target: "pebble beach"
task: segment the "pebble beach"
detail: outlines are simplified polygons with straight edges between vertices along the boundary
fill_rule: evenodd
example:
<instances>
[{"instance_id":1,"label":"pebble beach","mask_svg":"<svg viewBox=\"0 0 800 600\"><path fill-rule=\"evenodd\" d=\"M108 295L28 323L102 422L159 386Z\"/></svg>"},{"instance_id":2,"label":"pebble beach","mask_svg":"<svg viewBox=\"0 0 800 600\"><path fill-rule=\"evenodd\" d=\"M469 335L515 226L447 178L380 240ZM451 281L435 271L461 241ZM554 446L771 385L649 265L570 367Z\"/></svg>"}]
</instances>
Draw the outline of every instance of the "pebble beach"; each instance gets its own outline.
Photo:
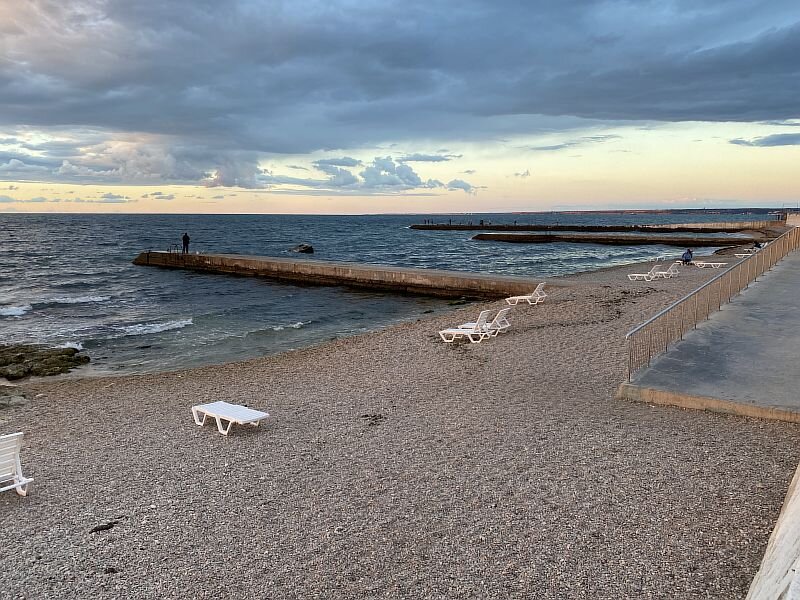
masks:
<instances>
[{"instance_id":1,"label":"pebble beach","mask_svg":"<svg viewBox=\"0 0 800 600\"><path fill-rule=\"evenodd\" d=\"M624 274L649 270L652 262L551 279L546 302L536 306L522 304L511 310L509 332L479 344L443 344L436 331L474 319L481 308L501 309L503 300L470 305L440 315L299 350L247 361L168 373L30 382L19 387L27 399L0 409L1 432L24 431L23 470L35 480L27 497L0 493L0 598L670 598L745 598L800 457L800 429L796 425L621 401L613 397L625 374L625 332L720 272L684 267L677 279L630 282ZM235 426L228 437L192 421L190 406L218 400L247 405L272 415L258 428Z\"/></svg>"}]
</instances>

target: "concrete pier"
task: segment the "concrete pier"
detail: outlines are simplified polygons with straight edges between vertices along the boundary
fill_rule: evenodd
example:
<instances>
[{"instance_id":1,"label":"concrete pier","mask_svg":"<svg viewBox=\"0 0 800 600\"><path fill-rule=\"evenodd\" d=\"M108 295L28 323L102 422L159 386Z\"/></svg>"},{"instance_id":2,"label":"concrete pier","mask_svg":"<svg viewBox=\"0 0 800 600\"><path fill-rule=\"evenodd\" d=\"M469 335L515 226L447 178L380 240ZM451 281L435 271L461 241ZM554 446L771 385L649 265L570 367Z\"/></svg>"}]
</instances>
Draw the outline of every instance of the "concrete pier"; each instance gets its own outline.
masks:
<instances>
[{"instance_id":1,"label":"concrete pier","mask_svg":"<svg viewBox=\"0 0 800 600\"><path fill-rule=\"evenodd\" d=\"M573 225L545 224L413 224L409 229L436 231L483 231L506 232L526 232L531 231L548 232L552 231L571 232L611 232L690 233L733 233L750 230L765 230L785 227L786 223L781 220L763 220L759 221L720 222L646 225Z\"/></svg>"},{"instance_id":2,"label":"concrete pier","mask_svg":"<svg viewBox=\"0 0 800 600\"><path fill-rule=\"evenodd\" d=\"M184 254L154 251L148 251L141 254L133 261L135 265L182 269L247 276L254 276L294 283L320 285L338 285L364 289L417 294L451 298L471 297L482 298L496 298L530 293L540 280L527 278L427 269L419 269L355 263L285 258L219 254Z\"/></svg>"},{"instance_id":3,"label":"concrete pier","mask_svg":"<svg viewBox=\"0 0 800 600\"><path fill-rule=\"evenodd\" d=\"M494 241L510 243L552 243L556 242L579 243L590 243L608 245L667 245L687 248L692 247L714 247L742 245L764 240L763 236L742 236L732 237L693 235L625 235L578 233L547 233L539 234L495 233L480 233L471 238L475 240Z\"/></svg>"}]
</instances>

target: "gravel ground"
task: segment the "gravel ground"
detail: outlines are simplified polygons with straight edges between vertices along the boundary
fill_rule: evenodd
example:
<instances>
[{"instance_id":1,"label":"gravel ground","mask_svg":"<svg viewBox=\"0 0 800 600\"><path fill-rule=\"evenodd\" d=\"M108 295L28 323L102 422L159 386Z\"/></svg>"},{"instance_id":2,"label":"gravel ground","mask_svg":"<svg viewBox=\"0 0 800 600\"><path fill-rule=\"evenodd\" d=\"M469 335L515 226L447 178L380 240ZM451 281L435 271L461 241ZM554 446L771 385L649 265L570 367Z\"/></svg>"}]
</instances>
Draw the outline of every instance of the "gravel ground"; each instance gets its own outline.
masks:
<instances>
[{"instance_id":1,"label":"gravel ground","mask_svg":"<svg viewBox=\"0 0 800 600\"><path fill-rule=\"evenodd\" d=\"M509 333L480 344L443 344L435 331L473 318L480 307L474 304L446 315L263 359L173 373L28 384L29 402L0 409L0 432L25 431L24 468L35 479L28 497L0 493L0 597L5 598L691 598L743 598L758 566L800 454L800 429L796 425L625 402L612 397L624 374L624 334L636 324L719 272L687 268L678 279L628 283L623 267L556 280L544 305L514 308ZM222 399L265 409L273 416L259 428L235 427L228 438L192 422L190 405Z\"/></svg>"}]
</instances>

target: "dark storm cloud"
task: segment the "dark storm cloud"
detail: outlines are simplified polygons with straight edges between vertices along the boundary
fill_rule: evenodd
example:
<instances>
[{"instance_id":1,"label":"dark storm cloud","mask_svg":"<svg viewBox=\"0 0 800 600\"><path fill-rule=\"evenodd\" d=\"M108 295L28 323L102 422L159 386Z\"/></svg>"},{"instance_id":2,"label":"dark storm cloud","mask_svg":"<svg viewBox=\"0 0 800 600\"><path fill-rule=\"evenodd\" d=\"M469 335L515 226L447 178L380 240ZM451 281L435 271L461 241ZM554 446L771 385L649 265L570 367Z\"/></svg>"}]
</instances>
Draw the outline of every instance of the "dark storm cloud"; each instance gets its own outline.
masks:
<instances>
[{"instance_id":1,"label":"dark storm cloud","mask_svg":"<svg viewBox=\"0 0 800 600\"><path fill-rule=\"evenodd\" d=\"M578 119L682 121L781 121L800 117L800 5L794 0L704 0L622 1L566 0L556 3L500 1L319 3L189 0L75 0L68 2L32 1L9 4L0 27L0 129L39 128L78 132L59 141L25 143L14 150L29 150L42 161L55 161L56 177L72 182L96 179L132 182L204 181L208 185L256 187L262 174L257 165L265 153L334 152L374 144L422 140L497 140L505 136L568 130L581 124ZM444 161L421 152L397 161ZM23 157L14 157L27 165L42 166ZM350 168L357 165L327 163L329 167ZM122 136L128 146L111 144Z\"/></svg>"}]
</instances>

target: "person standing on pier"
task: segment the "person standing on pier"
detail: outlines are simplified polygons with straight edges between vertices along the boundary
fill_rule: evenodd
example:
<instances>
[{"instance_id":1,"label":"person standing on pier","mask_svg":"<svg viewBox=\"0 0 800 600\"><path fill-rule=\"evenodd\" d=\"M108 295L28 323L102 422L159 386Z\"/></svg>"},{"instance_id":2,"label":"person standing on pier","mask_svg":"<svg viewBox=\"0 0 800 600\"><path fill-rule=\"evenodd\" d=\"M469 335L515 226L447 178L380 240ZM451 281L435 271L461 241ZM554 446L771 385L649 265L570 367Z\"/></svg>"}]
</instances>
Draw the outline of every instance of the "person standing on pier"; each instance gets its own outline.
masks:
<instances>
[{"instance_id":1,"label":"person standing on pier","mask_svg":"<svg viewBox=\"0 0 800 600\"><path fill-rule=\"evenodd\" d=\"M184 232L183 236L182 237L182 249L183 247L182 253L186 255L189 251L190 235L189 237L188 232Z\"/></svg>"}]
</instances>

